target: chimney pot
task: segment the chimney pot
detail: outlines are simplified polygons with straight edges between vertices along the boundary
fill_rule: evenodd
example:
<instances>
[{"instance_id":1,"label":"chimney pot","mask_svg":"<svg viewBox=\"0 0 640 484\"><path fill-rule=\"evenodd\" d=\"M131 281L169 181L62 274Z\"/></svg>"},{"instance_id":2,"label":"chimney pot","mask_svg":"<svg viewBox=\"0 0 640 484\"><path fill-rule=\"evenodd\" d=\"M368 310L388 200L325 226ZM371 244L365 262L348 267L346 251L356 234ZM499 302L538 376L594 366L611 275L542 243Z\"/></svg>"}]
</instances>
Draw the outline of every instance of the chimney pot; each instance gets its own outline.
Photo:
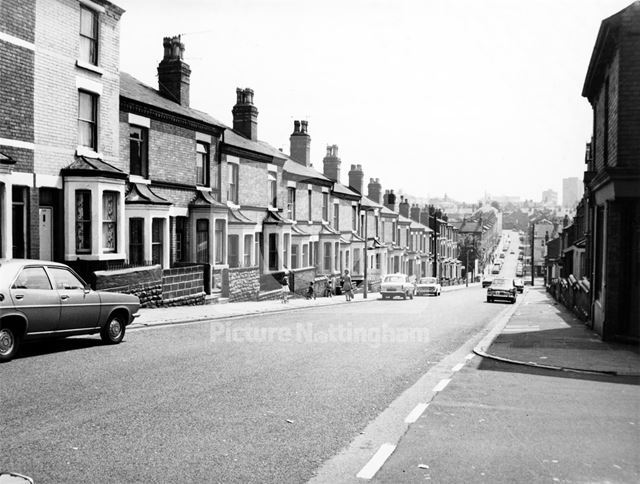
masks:
<instances>
[{"instance_id":1,"label":"chimney pot","mask_svg":"<svg viewBox=\"0 0 640 484\"><path fill-rule=\"evenodd\" d=\"M304 166L311 167L310 156L310 145L311 139L307 132L308 125L308 121L303 120L301 121L296 120L294 123L294 132L290 137L290 158Z\"/></svg>"},{"instance_id":2,"label":"chimney pot","mask_svg":"<svg viewBox=\"0 0 640 484\"><path fill-rule=\"evenodd\" d=\"M237 100L236 105L232 108L233 120L233 129L239 132L246 137L252 140L257 140L257 122L258 110L253 104L253 90L249 88L242 89L240 88L236 88Z\"/></svg>"},{"instance_id":3,"label":"chimney pot","mask_svg":"<svg viewBox=\"0 0 640 484\"><path fill-rule=\"evenodd\" d=\"M181 41L180 36L163 37L163 58L157 66L159 90L160 94L170 100L176 102L185 107L189 107L190 67L183 60L185 47Z\"/></svg>"}]
</instances>

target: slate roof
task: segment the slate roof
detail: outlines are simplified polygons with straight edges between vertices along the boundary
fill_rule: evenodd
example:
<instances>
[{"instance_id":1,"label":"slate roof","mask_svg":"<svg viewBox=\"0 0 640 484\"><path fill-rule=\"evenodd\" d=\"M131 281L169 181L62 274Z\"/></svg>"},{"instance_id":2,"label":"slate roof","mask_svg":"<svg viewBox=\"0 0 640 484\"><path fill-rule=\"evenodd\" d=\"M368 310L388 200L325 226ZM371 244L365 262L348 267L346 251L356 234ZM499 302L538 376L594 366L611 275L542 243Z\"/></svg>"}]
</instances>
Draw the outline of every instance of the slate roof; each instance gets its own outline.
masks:
<instances>
[{"instance_id":1,"label":"slate roof","mask_svg":"<svg viewBox=\"0 0 640 484\"><path fill-rule=\"evenodd\" d=\"M85 156L78 156L76 160L66 167L61 170L62 175L95 176L102 176L110 178L123 179L128 179L128 174L110 164L96 158L89 158Z\"/></svg>"},{"instance_id":2,"label":"slate roof","mask_svg":"<svg viewBox=\"0 0 640 484\"><path fill-rule=\"evenodd\" d=\"M190 107L186 107L161 95L158 90L143 83L131 75L125 72L120 72L120 96L136 101L147 104L171 113L179 115L223 128L229 128L221 122L202 111Z\"/></svg>"},{"instance_id":3,"label":"slate roof","mask_svg":"<svg viewBox=\"0 0 640 484\"><path fill-rule=\"evenodd\" d=\"M141 204L164 205L172 205L172 203L156 194L145 184L133 183L130 190L125 199L125 204Z\"/></svg>"}]
</instances>

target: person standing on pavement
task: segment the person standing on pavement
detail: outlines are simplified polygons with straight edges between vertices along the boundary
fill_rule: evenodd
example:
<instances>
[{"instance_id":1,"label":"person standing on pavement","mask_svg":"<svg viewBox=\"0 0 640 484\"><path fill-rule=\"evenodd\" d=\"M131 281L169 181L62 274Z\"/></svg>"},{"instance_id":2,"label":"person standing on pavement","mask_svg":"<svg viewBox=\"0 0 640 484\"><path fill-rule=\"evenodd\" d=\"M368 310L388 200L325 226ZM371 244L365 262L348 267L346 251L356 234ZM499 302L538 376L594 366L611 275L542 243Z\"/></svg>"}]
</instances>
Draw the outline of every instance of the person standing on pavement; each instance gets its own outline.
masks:
<instances>
[{"instance_id":1,"label":"person standing on pavement","mask_svg":"<svg viewBox=\"0 0 640 484\"><path fill-rule=\"evenodd\" d=\"M288 279L289 278L285 275L283 278L282 291L282 302L283 304L288 303L288 299L290 294L290 289Z\"/></svg>"},{"instance_id":2,"label":"person standing on pavement","mask_svg":"<svg viewBox=\"0 0 640 484\"><path fill-rule=\"evenodd\" d=\"M353 297L352 284L351 278L348 270L345 270L344 273L343 280L342 289L345 294L346 298L347 301L351 301Z\"/></svg>"}]
</instances>

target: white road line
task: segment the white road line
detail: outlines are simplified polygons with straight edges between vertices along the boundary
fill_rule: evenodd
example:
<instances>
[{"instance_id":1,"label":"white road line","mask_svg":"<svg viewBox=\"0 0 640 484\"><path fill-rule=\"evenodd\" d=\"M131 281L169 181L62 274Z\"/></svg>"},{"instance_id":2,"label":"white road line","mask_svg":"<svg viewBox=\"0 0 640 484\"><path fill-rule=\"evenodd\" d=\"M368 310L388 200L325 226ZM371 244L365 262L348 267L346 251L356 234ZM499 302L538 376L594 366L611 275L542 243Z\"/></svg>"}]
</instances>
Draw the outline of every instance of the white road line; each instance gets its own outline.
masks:
<instances>
[{"instance_id":1,"label":"white road line","mask_svg":"<svg viewBox=\"0 0 640 484\"><path fill-rule=\"evenodd\" d=\"M443 379L433 388L433 392L439 392L443 390L449 383L452 380L450 379Z\"/></svg>"},{"instance_id":2,"label":"white road line","mask_svg":"<svg viewBox=\"0 0 640 484\"><path fill-rule=\"evenodd\" d=\"M395 449L396 445L384 443L364 467L360 471L356 476L357 478L368 479L366 480L372 479Z\"/></svg>"},{"instance_id":3,"label":"white road line","mask_svg":"<svg viewBox=\"0 0 640 484\"><path fill-rule=\"evenodd\" d=\"M465 358L467 360L471 360L474 356L474 354L473 353L469 353Z\"/></svg>"},{"instance_id":4,"label":"white road line","mask_svg":"<svg viewBox=\"0 0 640 484\"><path fill-rule=\"evenodd\" d=\"M417 420L422 414L425 411L429 404L427 403L419 403L408 415L403 422L408 423L413 423L417 421Z\"/></svg>"},{"instance_id":5,"label":"white road line","mask_svg":"<svg viewBox=\"0 0 640 484\"><path fill-rule=\"evenodd\" d=\"M452 368L453 373L454 372L457 372L461 370L464 366L464 363L460 363L456 365Z\"/></svg>"}]
</instances>

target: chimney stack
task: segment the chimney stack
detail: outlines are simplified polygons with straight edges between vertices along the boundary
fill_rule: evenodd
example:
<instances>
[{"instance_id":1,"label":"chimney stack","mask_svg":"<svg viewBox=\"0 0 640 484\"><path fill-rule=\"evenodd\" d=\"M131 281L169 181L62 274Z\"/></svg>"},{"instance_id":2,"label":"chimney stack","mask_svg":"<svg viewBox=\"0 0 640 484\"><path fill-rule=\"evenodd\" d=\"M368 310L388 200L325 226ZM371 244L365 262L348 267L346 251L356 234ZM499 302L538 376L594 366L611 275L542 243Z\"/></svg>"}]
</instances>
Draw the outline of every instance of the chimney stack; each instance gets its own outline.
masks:
<instances>
[{"instance_id":1,"label":"chimney stack","mask_svg":"<svg viewBox=\"0 0 640 484\"><path fill-rule=\"evenodd\" d=\"M325 176L336 182L340 183L340 169L341 161L338 155L338 145L327 145L327 153L323 161L323 172Z\"/></svg>"},{"instance_id":2,"label":"chimney stack","mask_svg":"<svg viewBox=\"0 0 640 484\"><path fill-rule=\"evenodd\" d=\"M420 213L420 217L419 221L421 224L431 228L430 219L430 214L429 207L426 205L421 209Z\"/></svg>"},{"instance_id":3,"label":"chimney stack","mask_svg":"<svg viewBox=\"0 0 640 484\"><path fill-rule=\"evenodd\" d=\"M392 189L390 190L386 190L385 192L383 204L385 206L390 210L395 212L396 199L396 195L394 193Z\"/></svg>"},{"instance_id":4,"label":"chimney stack","mask_svg":"<svg viewBox=\"0 0 640 484\"><path fill-rule=\"evenodd\" d=\"M172 37L163 37L164 56L157 68L158 74L159 91L161 95L185 107L189 106L190 75L191 71L189 65L183 61L185 47L179 35Z\"/></svg>"},{"instance_id":5,"label":"chimney stack","mask_svg":"<svg viewBox=\"0 0 640 484\"><path fill-rule=\"evenodd\" d=\"M414 221L418 223L420 223L420 216L421 210L418 204L413 204L410 209L410 218Z\"/></svg>"},{"instance_id":6,"label":"chimney stack","mask_svg":"<svg viewBox=\"0 0 640 484\"><path fill-rule=\"evenodd\" d=\"M367 197L373 201L379 204L381 203L381 195L382 189L379 178L370 178L370 181L368 185L368 190Z\"/></svg>"},{"instance_id":7,"label":"chimney stack","mask_svg":"<svg viewBox=\"0 0 640 484\"><path fill-rule=\"evenodd\" d=\"M351 164L351 169L348 174L349 180L349 187L361 195L363 192L363 183L364 175L361 164L352 165Z\"/></svg>"},{"instance_id":8,"label":"chimney stack","mask_svg":"<svg viewBox=\"0 0 640 484\"><path fill-rule=\"evenodd\" d=\"M294 120L294 131L290 137L290 157L295 161L301 164L301 165L309 167L311 165L310 158L310 145L311 139L307 132L308 126L308 122L304 120L302 121Z\"/></svg>"},{"instance_id":9,"label":"chimney stack","mask_svg":"<svg viewBox=\"0 0 640 484\"><path fill-rule=\"evenodd\" d=\"M253 102L254 91L249 88L242 89L236 88L237 100L236 105L232 108L233 122L233 129L237 131L250 140L257 141L257 121L258 111Z\"/></svg>"},{"instance_id":10,"label":"chimney stack","mask_svg":"<svg viewBox=\"0 0 640 484\"><path fill-rule=\"evenodd\" d=\"M399 211L400 215L405 216L403 217L409 218L409 209L410 205L407 199L402 196L401 195L401 200L399 206Z\"/></svg>"}]
</instances>

